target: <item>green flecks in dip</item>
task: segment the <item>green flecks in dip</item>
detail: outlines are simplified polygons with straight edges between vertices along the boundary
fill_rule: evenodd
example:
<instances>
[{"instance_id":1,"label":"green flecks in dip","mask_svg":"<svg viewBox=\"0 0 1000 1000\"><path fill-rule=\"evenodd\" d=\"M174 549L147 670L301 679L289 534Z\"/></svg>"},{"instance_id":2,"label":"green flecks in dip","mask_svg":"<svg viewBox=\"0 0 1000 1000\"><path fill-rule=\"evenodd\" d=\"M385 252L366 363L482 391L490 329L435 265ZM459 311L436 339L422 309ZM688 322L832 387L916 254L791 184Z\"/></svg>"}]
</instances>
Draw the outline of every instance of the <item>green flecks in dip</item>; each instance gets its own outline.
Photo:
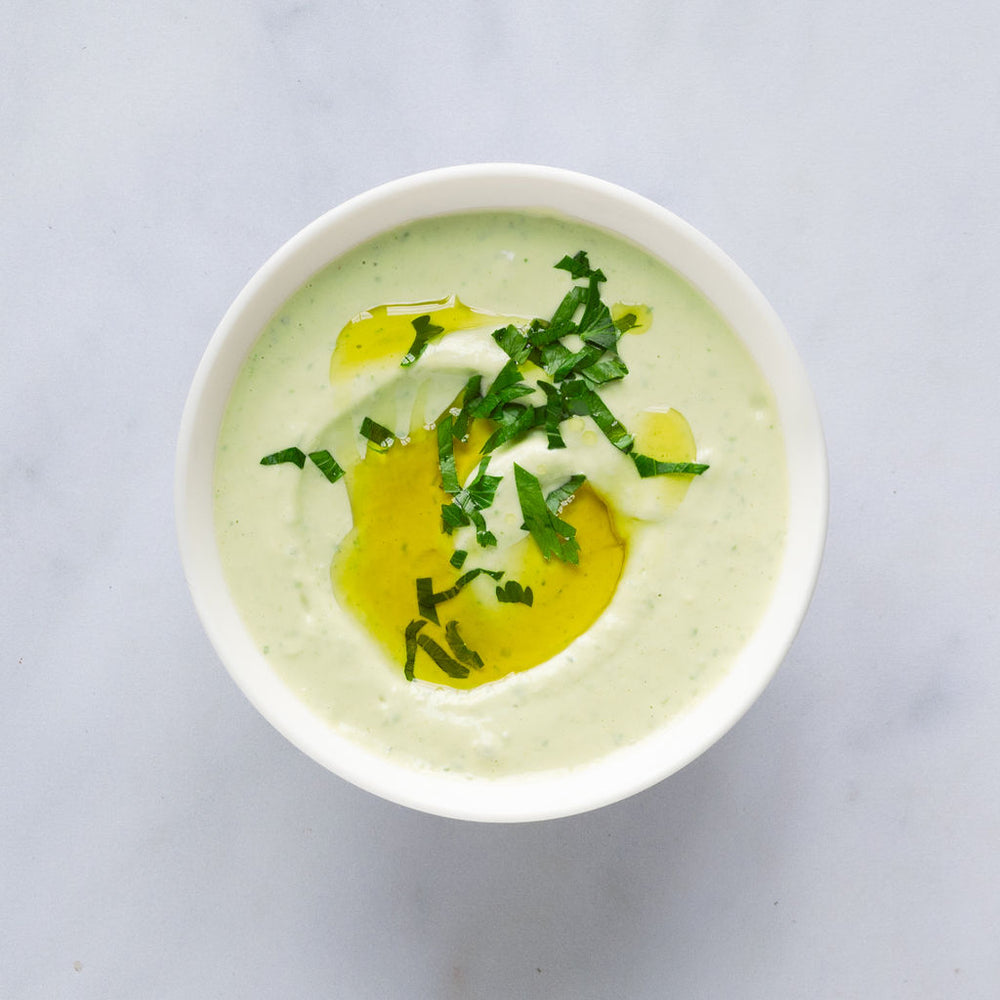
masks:
<instances>
[{"instance_id":1,"label":"green flecks in dip","mask_svg":"<svg viewBox=\"0 0 1000 1000\"><path fill-rule=\"evenodd\" d=\"M223 563L241 614L275 669L311 709L363 746L421 767L497 776L583 763L645 736L708 689L726 671L752 631L770 595L783 547L787 490L783 441L771 395L754 362L709 304L675 273L628 243L597 230L552 217L502 213L445 217L416 223L371 241L322 270L284 304L263 332L234 387L220 437L216 477L216 526ZM549 316L567 290L567 275L552 264L582 246L607 277L602 295L625 332L618 348L630 371L626 384L601 386L602 400L656 459L656 439L685 440L711 471L689 487L665 477L641 480L629 458L614 448L589 416L575 416L560 427L567 448L548 452L544 432L492 460L489 471L514 484L515 465L530 468L547 491L583 472L627 541L627 553L610 602L581 636L538 665L466 691L441 685L403 676L404 634L399 634L400 657L390 655L382 638L372 635L346 594L331 588L331 570L355 527L347 485L369 443L357 435L364 417L402 439L441 417L475 371L495 375L508 359L490 340L489 332L511 319ZM522 514L502 482L488 520L500 544L482 550L471 527L460 528L449 551L469 551L464 567L499 569L521 531ZM428 318L399 352L349 340L352 321L389 303L423 304ZM349 472L335 483L320 471L325 461L260 467L260 460L292 446L309 456L329 454ZM523 623L537 609L516 601L500 606ZM330 364L350 347L367 356L362 364ZM499 584L485 574L468 585L492 596ZM469 638L460 620L451 636L460 652ZM420 357L406 368L399 362L414 343Z\"/></svg>"}]
</instances>

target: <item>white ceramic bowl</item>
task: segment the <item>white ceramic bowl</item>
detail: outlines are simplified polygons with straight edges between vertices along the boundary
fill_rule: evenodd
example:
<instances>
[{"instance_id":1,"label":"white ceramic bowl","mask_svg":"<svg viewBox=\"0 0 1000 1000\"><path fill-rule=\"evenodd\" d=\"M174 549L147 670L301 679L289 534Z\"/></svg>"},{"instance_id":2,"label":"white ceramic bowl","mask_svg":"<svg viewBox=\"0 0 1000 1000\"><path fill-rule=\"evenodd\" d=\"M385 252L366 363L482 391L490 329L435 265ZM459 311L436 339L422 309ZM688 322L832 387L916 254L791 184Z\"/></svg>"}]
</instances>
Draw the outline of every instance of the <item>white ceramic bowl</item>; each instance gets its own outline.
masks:
<instances>
[{"instance_id":1,"label":"white ceramic bowl","mask_svg":"<svg viewBox=\"0 0 1000 1000\"><path fill-rule=\"evenodd\" d=\"M658 205L612 184L560 169L512 164L483 164L430 171L378 187L325 214L285 244L249 282L224 317L209 344L194 379L181 423L176 470L176 513L183 564L195 605L212 643L237 684L261 713L294 744L339 776L390 800L443 816L489 821L527 821L569 815L611 803L652 785L687 764L726 733L758 697L782 661L805 614L817 578L826 534L828 487L826 455L819 417L802 365L785 330L763 296L729 258L700 233ZM472 779L445 773L415 772L369 752L342 737L310 711L275 674L246 631L224 580L213 528L213 474L217 437L230 389L254 341L277 308L314 273L346 251L381 232L420 218L466 210L548 210L617 233L666 262L706 295L752 353L774 390L786 439L789 486L789 517L786 549L774 594L758 627L730 671L695 705L640 742L579 768L503 779Z\"/></svg>"}]
</instances>

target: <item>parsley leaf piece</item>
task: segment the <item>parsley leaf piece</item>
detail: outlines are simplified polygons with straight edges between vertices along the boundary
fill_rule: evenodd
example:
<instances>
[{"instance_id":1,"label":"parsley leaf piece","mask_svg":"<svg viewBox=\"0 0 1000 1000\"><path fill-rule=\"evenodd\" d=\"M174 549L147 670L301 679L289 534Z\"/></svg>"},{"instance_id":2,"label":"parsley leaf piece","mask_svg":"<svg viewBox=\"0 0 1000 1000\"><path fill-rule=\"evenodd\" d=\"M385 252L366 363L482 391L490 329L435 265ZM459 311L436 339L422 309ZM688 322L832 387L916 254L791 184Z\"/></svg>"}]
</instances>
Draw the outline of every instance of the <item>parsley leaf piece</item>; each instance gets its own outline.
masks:
<instances>
[{"instance_id":1,"label":"parsley leaf piece","mask_svg":"<svg viewBox=\"0 0 1000 1000\"><path fill-rule=\"evenodd\" d=\"M453 620L447 623L445 627L445 635L449 646L456 659L460 662L477 670L482 668L484 663L480 655L467 646L459 633L457 621Z\"/></svg>"},{"instance_id":2,"label":"parsley leaf piece","mask_svg":"<svg viewBox=\"0 0 1000 1000\"><path fill-rule=\"evenodd\" d=\"M533 407L527 407L517 404L509 404L502 409L499 414L494 414L494 419L498 420L500 425L481 447L481 454L487 455L501 445L520 436L533 428L536 422L535 411Z\"/></svg>"},{"instance_id":3,"label":"parsley leaf piece","mask_svg":"<svg viewBox=\"0 0 1000 1000\"><path fill-rule=\"evenodd\" d=\"M531 586L524 588L516 581L510 580L503 586L498 585L496 588L496 596L499 603L522 603L530 607L533 605L533 594Z\"/></svg>"},{"instance_id":4,"label":"parsley leaf piece","mask_svg":"<svg viewBox=\"0 0 1000 1000\"><path fill-rule=\"evenodd\" d=\"M621 334L615 326L608 308L601 299L599 281L605 280L603 274L599 271L592 274L586 290L585 308L579 324L578 334L585 342L610 350L614 350Z\"/></svg>"},{"instance_id":5,"label":"parsley leaf piece","mask_svg":"<svg viewBox=\"0 0 1000 1000\"><path fill-rule=\"evenodd\" d=\"M487 475L485 471L490 461L490 456L486 456L480 463L476 475L470 483L456 494L453 503L459 507L468 514L473 510L482 510L492 505L498 485L503 480L501 476Z\"/></svg>"},{"instance_id":6,"label":"parsley leaf piece","mask_svg":"<svg viewBox=\"0 0 1000 1000\"><path fill-rule=\"evenodd\" d=\"M590 416L613 445L626 454L632 450L634 442L632 437L624 426L617 420L597 393L591 390L585 396Z\"/></svg>"},{"instance_id":7,"label":"parsley leaf piece","mask_svg":"<svg viewBox=\"0 0 1000 1000\"><path fill-rule=\"evenodd\" d=\"M477 543L484 548L497 545L497 540L495 535L490 531L487 528L484 516L479 510L473 510L468 516L473 525L475 526Z\"/></svg>"},{"instance_id":8,"label":"parsley leaf piece","mask_svg":"<svg viewBox=\"0 0 1000 1000\"><path fill-rule=\"evenodd\" d=\"M482 547L496 545L496 537L486 529L485 517L479 512L493 504L497 487L503 477L487 475L485 471L490 459L488 455L481 461L474 479L454 495L451 504L442 506L443 530L449 535L457 527L473 523L476 528L477 540Z\"/></svg>"},{"instance_id":9,"label":"parsley leaf piece","mask_svg":"<svg viewBox=\"0 0 1000 1000\"><path fill-rule=\"evenodd\" d=\"M514 468L518 496L524 520L524 528L529 531L538 544L543 556L547 560L553 555L567 562L575 564L579 562L579 546L574 537L576 528L560 519L546 506L539 481L535 476L515 463Z\"/></svg>"},{"instance_id":10,"label":"parsley leaf piece","mask_svg":"<svg viewBox=\"0 0 1000 1000\"><path fill-rule=\"evenodd\" d=\"M452 503L441 506L442 524L443 531L447 534L452 534L455 529L470 524L469 516L459 507Z\"/></svg>"},{"instance_id":11,"label":"parsley leaf piece","mask_svg":"<svg viewBox=\"0 0 1000 1000\"><path fill-rule=\"evenodd\" d=\"M636 326L638 322L638 318L635 312L627 312L614 321L614 324L620 333L624 333Z\"/></svg>"},{"instance_id":12,"label":"parsley leaf piece","mask_svg":"<svg viewBox=\"0 0 1000 1000\"><path fill-rule=\"evenodd\" d=\"M439 625L439 620L436 609L438 595L433 592L432 577L422 577L416 579L416 593L418 612L422 617Z\"/></svg>"},{"instance_id":13,"label":"parsley leaf piece","mask_svg":"<svg viewBox=\"0 0 1000 1000\"><path fill-rule=\"evenodd\" d=\"M567 410L572 413L589 415L615 447L627 454L632 450L634 442L632 437L624 426L617 420L598 394L581 379L572 379L561 384L560 391L563 396Z\"/></svg>"},{"instance_id":14,"label":"parsley leaf piece","mask_svg":"<svg viewBox=\"0 0 1000 1000\"><path fill-rule=\"evenodd\" d=\"M605 353L605 349L596 345L585 344L578 352L572 352L559 341L540 349L539 356L540 365L556 383L561 382L577 372L590 367Z\"/></svg>"},{"instance_id":15,"label":"parsley leaf piece","mask_svg":"<svg viewBox=\"0 0 1000 1000\"><path fill-rule=\"evenodd\" d=\"M567 255L554 265L554 268L568 271L573 279L588 277L593 273L590 267L588 256L586 252L582 250L577 252L572 258Z\"/></svg>"},{"instance_id":16,"label":"parsley leaf piece","mask_svg":"<svg viewBox=\"0 0 1000 1000\"><path fill-rule=\"evenodd\" d=\"M344 474L344 470L336 461L327 449L323 449L309 453L309 458L319 469L330 483L336 483Z\"/></svg>"},{"instance_id":17,"label":"parsley leaf piece","mask_svg":"<svg viewBox=\"0 0 1000 1000\"><path fill-rule=\"evenodd\" d=\"M710 467L706 464L687 462L662 462L633 451L630 456L633 460L641 478L647 478L659 475L684 474L700 475Z\"/></svg>"},{"instance_id":18,"label":"parsley leaf piece","mask_svg":"<svg viewBox=\"0 0 1000 1000\"><path fill-rule=\"evenodd\" d=\"M454 504L442 505L443 531L447 534L451 535L456 528L471 524L475 527L477 543L484 548L498 545L496 537L487 527L484 515L479 510L474 508L467 512Z\"/></svg>"},{"instance_id":19,"label":"parsley leaf piece","mask_svg":"<svg viewBox=\"0 0 1000 1000\"><path fill-rule=\"evenodd\" d=\"M552 385L539 379L538 384L545 393L547 398L544 410L544 424L548 440L548 446L549 450L565 448L565 443L561 436L559 426L565 415L563 400L558 390Z\"/></svg>"},{"instance_id":20,"label":"parsley leaf piece","mask_svg":"<svg viewBox=\"0 0 1000 1000\"><path fill-rule=\"evenodd\" d=\"M524 363L530 355L532 350L532 344L527 337L517 326L512 324L493 332L492 337L505 353L518 365Z\"/></svg>"},{"instance_id":21,"label":"parsley leaf piece","mask_svg":"<svg viewBox=\"0 0 1000 1000\"><path fill-rule=\"evenodd\" d=\"M366 416L363 420L359 433L378 449L384 451L391 447L395 441L395 435L387 428Z\"/></svg>"},{"instance_id":22,"label":"parsley leaf piece","mask_svg":"<svg viewBox=\"0 0 1000 1000\"><path fill-rule=\"evenodd\" d=\"M580 305L585 302L588 291L585 286L574 286L564 297L547 325L539 324L532 324L528 331L528 338L533 345L540 348L555 341L571 333L578 332L573 319Z\"/></svg>"},{"instance_id":23,"label":"parsley leaf piece","mask_svg":"<svg viewBox=\"0 0 1000 1000\"><path fill-rule=\"evenodd\" d=\"M559 487L550 492L545 498L545 504L554 515L558 516L561 507L571 499L575 493L586 480L586 476L582 474L576 474Z\"/></svg>"},{"instance_id":24,"label":"parsley leaf piece","mask_svg":"<svg viewBox=\"0 0 1000 1000\"><path fill-rule=\"evenodd\" d=\"M613 354L580 369L579 373L592 388L608 382L624 378L629 372L627 365L617 354Z\"/></svg>"},{"instance_id":25,"label":"parsley leaf piece","mask_svg":"<svg viewBox=\"0 0 1000 1000\"><path fill-rule=\"evenodd\" d=\"M553 380L560 381L558 375L564 368L568 370L567 364L576 356L559 341L544 345L538 352L537 357L538 364Z\"/></svg>"},{"instance_id":26,"label":"parsley leaf piece","mask_svg":"<svg viewBox=\"0 0 1000 1000\"><path fill-rule=\"evenodd\" d=\"M468 552L465 550L456 550L451 557L449 561L454 568L459 569L464 565L464 563L468 556Z\"/></svg>"},{"instance_id":27,"label":"parsley leaf piece","mask_svg":"<svg viewBox=\"0 0 1000 1000\"><path fill-rule=\"evenodd\" d=\"M485 474L489 463L489 458L484 458L480 463L474 478L463 491L467 494L471 503L478 509L482 509L491 505L498 485L503 477Z\"/></svg>"},{"instance_id":28,"label":"parsley leaf piece","mask_svg":"<svg viewBox=\"0 0 1000 1000\"><path fill-rule=\"evenodd\" d=\"M470 409L473 403L480 398L482 377L479 373L469 378L462 394L462 403L459 413L455 419L452 432L454 437L463 441L467 438L471 416Z\"/></svg>"},{"instance_id":29,"label":"parsley leaf piece","mask_svg":"<svg viewBox=\"0 0 1000 1000\"><path fill-rule=\"evenodd\" d=\"M489 576L495 580L500 580L503 576L505 571L501 570L491 570L478 567L468 571L460 576L453 587L449 589L449 597L453 596L463 587L472 580L481 575L485 575Z\"/></svg>"},{"instance_id":30,"label":"parsley leaf piece","mask_svg":"<svg viewBox=\"0 0 1000 1000\"><path fill-rule=\"evenodd\" d=\"M497 375L485 396L473 402L469 408L471 415L478 418L489 418L501 407L515 399L533 392L533 388L521 380L521 374L515 361L511 359L504 366Z\"/></svg>"},{"instance_id":31,"label":"parsley leaf piece","mask_svg":"<svg viewBox=\"0 0 1000 1000\"><path fill-rule=\"evenodd\" d=\"M470 672L468 668L447 654L439 644L424 634L418 634L415 641L425 650L439 668L450 677L460 679L468 677Z\"/></svg>"},{"instance_id":32,"label":"parsley leaf piece","mask_svg":"<svg viewBox=\"0 0 1000 1000\"><path fill-rule=\"evenodd\" d=\"M438 456L442 479L442 487L446 493L457 494L461 489L461 485L457 477L453 445L453 418L449 415L438 422L437 427Z\"/></svg>"},{"instance_id":33,"label":"parsley leaf piece","mask_svg":"<svg viewBox=\"0 0 1000 1000\"><path fill-rule=\"evenodd\" d=\"M461 575L452 586L442 591L437 592L433 590L432 578L428 577L417 578L415 582L418 610L420 615L436 624L440 624L436 609L437 605L453 598L469 583L481 575L486 575L496 580L500 580L505 572L501 570L493 570L477 567Z\"/></svg>"},{"instance_id":34,"label":"parsley leaf piece","mask_svg":"<svg viewBox=\"0 0 1000 1000\"><path fill-rule=\"evenodd\" d=\"M404 675L407 681L413 681L415 660L417 649L417 635L427 624L426 620L417 619L410 622L406 628L404 633L406 656L404 667Z\"/></svg>"},{"instance_id":35,"label":"parsley leaf piece","mask_svg":"<svg viewBox=\"0 0 1000 1000\"><path fill-rule=\"evenodd\" d=\"M430 314L424 314L411 321L415 331L415 338L408 351L401 362L401 366L407 367L415 363L424 352L429 342L444 331L444 327L434 325L430 321Z\"/></svg>"},{"instance_id":36,"label":"parsley leaf piece","mask_svg":"<svg viewBox=\"0 0 1000 1000\"><path fill-rule=\"evenodd\" d=\"M290 447L263 457L260 462L261 465L273 465L287 463L291 463L296 465L301 469L304 467L306 456L304 452L297 447Z\"/></svg>"}]
</instances>

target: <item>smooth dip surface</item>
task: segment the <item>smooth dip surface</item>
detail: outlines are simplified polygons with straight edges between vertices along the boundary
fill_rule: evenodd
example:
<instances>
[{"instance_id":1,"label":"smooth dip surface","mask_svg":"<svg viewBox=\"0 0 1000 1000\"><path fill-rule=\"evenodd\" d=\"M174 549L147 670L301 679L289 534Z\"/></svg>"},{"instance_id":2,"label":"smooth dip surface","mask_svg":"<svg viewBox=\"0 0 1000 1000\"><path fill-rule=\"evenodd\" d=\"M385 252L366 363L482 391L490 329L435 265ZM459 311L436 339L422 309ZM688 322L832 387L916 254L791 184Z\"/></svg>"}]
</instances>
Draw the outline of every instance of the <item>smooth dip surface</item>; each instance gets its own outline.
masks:
<instances>
[{"instance_id":1,"label":"smooth dip surface","mask_svg":"<svg viewBox=\"0 0 1000 1000\"><path fill-rule=\"evenodd\" d=\"M699 697L728 669L764 610L779 568L785 533L787 489L783 439L770 390L750 356L706 299L669 268L616 236L566 220L542 215L491 212L422 220L380 236L333 262L289 298L264 330L235 382L217 445L215 526L224 569L241 615L274 669L310 708L353 741L413 766L493 777L582 764L647 735ZM601 298L641 316L617 345L629 377L601 387L601 398L640 443L654 444L659 421L710 467L702 476L640 478L632 462L583 414L562 423L566 449L548 450L543 429L492 456L489 473L503 477L486 519L499 545L480 549L473 528L459 528L446 544L469 552L466 566L499 567L526 543L514 485L513 463L531 470L547 491L583 471L625 556L602 574L620 574L583 634L529 670L503 664L502 650L486 650L491 680L468 689L434 681L434 665L423 657L412 681L403 676L403 636L359 612L358 595L335 585L357 540L355 525L404 524L408 507L437 486L396 482L387 496L368 490L370 517L353 517L348 485L359 498L371 451L357 430L366 416L406 442L429 434L475 372L494 377L508 359L489 335L497 326L551 316L573 281L553 264L581 249L606 276ZM410 367L400 366L400 352L366 347L362 337L379 306L420 303L426 313L449 308L454 325ZM308 453L327 449L349 473L332 484L312 464L261 466L260 458L293 445ZM502 604L516 630L545 631L540 607ZM488 602L496 581L483 577L468 586ZM588 555L581 526L581 567Z\"/></svg>"}]
</instances>

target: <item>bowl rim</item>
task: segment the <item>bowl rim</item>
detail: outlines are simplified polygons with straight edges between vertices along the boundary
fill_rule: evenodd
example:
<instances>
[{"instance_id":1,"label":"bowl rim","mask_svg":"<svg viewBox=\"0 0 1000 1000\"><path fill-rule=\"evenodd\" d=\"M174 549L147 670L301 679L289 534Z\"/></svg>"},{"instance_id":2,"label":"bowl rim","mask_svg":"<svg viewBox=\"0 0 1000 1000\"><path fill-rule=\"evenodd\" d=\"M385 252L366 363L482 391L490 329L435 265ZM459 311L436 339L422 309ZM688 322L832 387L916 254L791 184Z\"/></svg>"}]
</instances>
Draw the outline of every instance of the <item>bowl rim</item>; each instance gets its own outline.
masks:
<instances>
[{"instance_id":1,"label":"bowl rim","mask_svg":"<svg viewBox=\"0 0 1000 1000\"><path fill-rule=\"evenodd\" d=\"M441 816L492 822L524 822L577 814L616 802L655 784L684 767L727 733L759 697L784 659L807 612L820 571L828 523L829 485L826 448L818 408L799 356L778 315L744 272L711 240L664 207L619 185L564 168L514 163L483 163L433 169L381 184L328 211L287 240L248 281L219 322L197 368L182 413L175 460L175 520L184 574L202 625L229 674L259 712L293 744L329 770L364 789L396 803ZM413 220L463 211L547 211L616 233L662 260L702 291L752 354L773 388L785 437L789 497L786 547L772 597L752 636L727 673L696 703L635 743L578 767L500 778L478 778L402 766L349 741L311 711L274 672L246 632L225 581L215 539L212 511L216 437L231 386L252 344L278 307L315 272L362 241Z\"/></svg>"}]
</instances>

